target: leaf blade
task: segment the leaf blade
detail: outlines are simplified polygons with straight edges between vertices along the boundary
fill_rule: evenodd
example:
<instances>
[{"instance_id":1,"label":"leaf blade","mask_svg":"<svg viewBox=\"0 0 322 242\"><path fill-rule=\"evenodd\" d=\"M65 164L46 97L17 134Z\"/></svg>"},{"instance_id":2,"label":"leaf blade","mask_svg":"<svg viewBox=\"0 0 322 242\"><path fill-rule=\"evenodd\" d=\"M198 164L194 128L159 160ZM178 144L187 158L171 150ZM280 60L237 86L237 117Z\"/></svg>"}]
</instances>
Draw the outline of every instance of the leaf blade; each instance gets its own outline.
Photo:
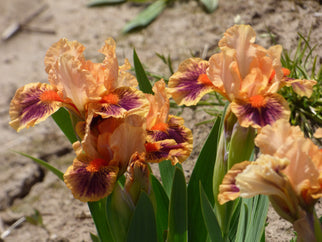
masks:
<instances>
[{"instance_id":1,"label":"leaf blade","mask_svg":"<svg viewBox=\"0 0 322 242\"><path fill-rule=\"evenodd\" d=\"M136 28L140 27L144 27L151 23L166 7L168 2L168 0L157 0L157 1L148 6L146 9L141 12L131 21L127 23L124 27L122 31L124 33L126 33Z\"/></svg>"}]
</instances>

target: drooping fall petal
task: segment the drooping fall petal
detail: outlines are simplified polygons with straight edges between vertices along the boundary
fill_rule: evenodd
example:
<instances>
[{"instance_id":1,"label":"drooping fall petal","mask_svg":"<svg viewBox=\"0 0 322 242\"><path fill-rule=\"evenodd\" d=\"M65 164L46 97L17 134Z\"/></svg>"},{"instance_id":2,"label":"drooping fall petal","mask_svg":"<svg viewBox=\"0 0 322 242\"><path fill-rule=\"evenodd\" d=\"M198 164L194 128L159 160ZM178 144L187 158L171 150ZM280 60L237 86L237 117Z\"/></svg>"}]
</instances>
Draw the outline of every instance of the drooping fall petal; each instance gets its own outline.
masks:
<instances>
[{"instance_id":1,"label":"drooping fall petal","mask_svg":"<svg viewBox=\"0 0 322 242\"><path fill-rule=\"evenodd\" d=\"M166 159L170 159L174 165L175 163L182 162L188 158L192 150L192 135L191 130L185 127L183 119L180 117L169 115L168 122L158 126L153 130L147 130L147 141L145 145L147 156L146 154L146 158L148 162L159 162Z\"/></svg>"},{"instance_id":2,"label":"drooping fall petal","mask_svg":"<svg viewBox=\"0 0 322 242\"><path fill-rule=\"evenodd\" d=\"M304 96L309 97L312 95L313 91L313 86L316 85L317 81L313 80L299 79L287 78L287 77L282 80L282 86L291 86L295 93L296 93L301 96Z\"/></svg>"},{"instance_id":3,"label":"drooping fall petal","mask_svg":"<svg viewBox=\"0 0 322 242\"><path fill-rule=\"evenodd\" d=\"M281 96L278 94L269 94L264 96L258 95L251 97L246 101L240 100L236 100L231 103L231 108L232 112L236 115L241 126L246 127L251 126L255 128L263 127L268 124L272 124L280 119L284 119L289 120L290 112L287 101Z\"/></svg>"},{"instance_id":4,"label":"drooping fall petal","mask_svg":"<svg viewBox=\"0 0 322 242\"><path fill-rule=\"evenodd\" d=\"M142 92L134 88L128 87L121 87L114 90L113 91L102 96L100 102L96 102L89 104L89 109L91 109L95 114L99 115L104 118L113 117L117 118L121 118L126 115L133 114L140 114L145 115L148 111L149 105L147 100Z\"/></svg>"},{"instance_id":5,"label":"drooping fall petal","mask_svg":"<svg viewBox=\"0 0 322 242\"><path fill-rule=\"evenodd\" d=\"M172 97L178 105L188 105L186 106L196 105L203 96L208 93L214 91L214 87L207 75L206 71L209 65L208 61L203 60L198 58L191 58L186 60L179 65L178 71L171 76L168 84L169 88L168 90Z\"/></svg>"},{"instance_id":6,"label":"drooping fall petal","mask_svg":"<svg viewBox=\"0 0 322 242\"><path fill-rule=\"evenodd\" d=\"M63 100L61 98L54 89L49 84L41 83L30 83L18 89L10 104L9 115L10 113L11 122L9 123L12 127L18 131L26 127L30 127L44 120L59 109L62 105Z\"/></svg>"},{"instance_id":7,"label":"drooping fall petal","mask_svg":"<svg viewBox=\"0 0 322 242\"><path fill-rule=\"evenodd\" d=\"M109 195L113 191L115 182L116 182L118 174L118 167L113 166L109 166L104 160L100 159L95 159L88 163L84 163L75 159L73 165L69 167L64 175L64 180L67 186L72 192L75 198L81 201L86 202L93 201L97 201Z\"/></svg>"}]
</instances>

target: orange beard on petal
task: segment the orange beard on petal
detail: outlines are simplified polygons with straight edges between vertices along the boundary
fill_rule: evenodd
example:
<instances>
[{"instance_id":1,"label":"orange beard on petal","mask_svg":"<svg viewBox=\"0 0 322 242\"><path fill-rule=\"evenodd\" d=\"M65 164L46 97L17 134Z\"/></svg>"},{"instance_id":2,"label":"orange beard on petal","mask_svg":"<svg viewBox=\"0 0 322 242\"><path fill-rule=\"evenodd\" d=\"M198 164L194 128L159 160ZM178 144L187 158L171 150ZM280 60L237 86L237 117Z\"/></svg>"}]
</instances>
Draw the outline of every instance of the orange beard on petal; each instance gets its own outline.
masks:
<instances>
[{"instance_id":1,"label":"orange beard on petal","mask_svg":"<svg viewBox=\"0 0 322 242\"><path fill-rule=\"evenodd\" d=\"M163 123L161 122L156 124L150 129L152 130L156 130L165 132L168 128L168 124L167 123Z\"/></svg>"},{"instance_id":2,"label":"orange beard on petal","mask_svg":"<svg viewBox=\"0 0 322 242\"><path fill-rule=\"evenodd\" d=\"M58 93L52 90L48 90L50 91L46 91L41 94L40 97L39 97L42 102L46 102L57 101L63 102L62 101L61 97L57 94Z\"/></svg>"},{"instance_id":3,"label":"orange beard on petal","mask_svg":"<svg viewBox=\"0 0 322 242\"><path fill-rule=\"evenodd\" d=\"M119 98L117 94L110 93L108 94L104 96L103 96L101 101L106 103L113 104L118 104L119 100Z\"/></svg>"},{"instance_id":4,"label":"orange beard on petal","mask_svg":"<svg viewBox=\"0 0 322 242\"><path fill-rule=\"evenodd\" d=\"M145 143L144 145L147 152L154 152L160 150L161 147L159 143Z\"/></svg>"},{"instance_id":5,"label":"orange beard on petal","mask_svg":"<svg viewBox=\"0 0 322 242\"><path fill-rule=\"evenodd\" d=\"M198 81L199 82L206 85L213 85L209 78L208 78L207 74L201 74L200 76L199 74Z\"/></svg>"},{"instance_id":6,"label":"orange beard on petal","mask_svg":"<svg viewBox=\"0 0 322 242\"><path fill-rule=\"evenodd\" d=\"M264 107L266 105L266 101L264 97L265 96L260 95L256 95L251 97L250 96L249 101L252 107L257 108Z\"/></svg>"},{"instance_id":7,"label":"orange beard on petal","mask_svg":"<svg viewBox=\"0 0 322 242\"><path fill-rule=\"evenodd\" d=\"M97 172L101 169L101 167L109 165L108 164L108 162L102 159L99 158L95 158L97 159L92 160L86 168L87 171L92 173Z\"/></svg>"}]
</instances>

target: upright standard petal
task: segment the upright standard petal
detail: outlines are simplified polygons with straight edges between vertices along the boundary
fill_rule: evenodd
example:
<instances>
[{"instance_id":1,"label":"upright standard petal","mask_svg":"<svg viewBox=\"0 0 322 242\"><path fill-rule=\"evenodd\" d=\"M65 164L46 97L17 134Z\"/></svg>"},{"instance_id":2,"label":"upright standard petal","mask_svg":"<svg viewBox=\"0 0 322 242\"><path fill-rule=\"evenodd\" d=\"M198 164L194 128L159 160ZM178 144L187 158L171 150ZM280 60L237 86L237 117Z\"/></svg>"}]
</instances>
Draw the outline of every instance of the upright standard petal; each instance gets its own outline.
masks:
<instances>
[{"instance_id":1,"label":"upright standard petal","mask_svg":"<svg viewBox=\"0 0 322 242\"><path fill-rule=\"evenodd\" d=\"M85 106L89 101L89 94L91 90L96 88L96 81L88 70L83 69L82 65L85 64L72 56L64 55L57 59L55 64L50 71L48 77L49 81L53 87L55 87L64 99L69 99L75 106L78 112L80 112L76 114L80 115L80 114L84 115Z\"/></svg>"},{"instance_id":2,"label":"upright standard petal","mask_svg":"<svg viewBox=\"0 0 322 242\"><path fill-rule=\"evenodd\" d=\"M66 38L62 38L57 42L52 45L47 51L44 61L45 65L45 69L48 74L59 58L63 55L68 55L80 60L84 60L83 50L84 52L85 48L83 45L76 41L68 41Z\"/></svg>"},{"instance_id":3,"label":"upright standard petal","mask_svg":"<svg viewBox=\"0 0 322 242\"><path fill-rule=\"evenodd\" d=\"M170 105L169 98L167 93L165 81L161 80L155 83L152 89L153 89L154 95L149 94L145 94L147 99L149 102L149 111L146 118L147 127L148 131L153 129L157 126L159 125L163 125L167 122L168 118L169 111Z\"/></svg>"},{"instance_id":4,"label":"upright standard petal","mask_svg":"<svg viewBox=\"0 0 322 242\"><path fill-rule=\"evenodd\" d=\"M218 45L222 50L226 50L227 48L235 50L234 58L237 63L241 77L244 78L250 70L249 68L252 61L256 54L256 46L254 46L255 38L256 38L256 34L252 27L248 25L235 25L225 31L224 36L220 41Z\"/></svg>"},{"instance_id":5,"label":"upright standard petal","mask_svg":"<svg viewBox=\"0 0 322 242\"><path fill-rule=\"evenodd\" d=\"M104 84L107 90L110 91L118 86L117 85L118 74L119 68L118 63L115 51L116 45L115 41L111 38L108 38L105 42L105 44L99 51L105 55L105 58L103 62L105 76L104 74Z\"/></svg>"},{"instance_id":6,"label":"upright standard petal","mask_svg":"<svg viewBox=\"0 0 322 242\"><path fill-rule=\"evenodd\" d=\"M203 96L208 93L214 91L214 86L207 76L206 71L209 65L208 61L203 60L198 58L189 58L180 64L177 72L176 72L170 77L168 85L169 89L168 88L169 93L178 105L185 105L187 106L196 105Z\"/></svg>"},{"instance_id":7,"label":"upright standard petal","mask_svg":"<svg viewBox=\"0 0 322 242\"><path fill-rule=\"evenodd\" d=\"M40 83L32 83L24 86L18 89L10 104L9 112L11 120L10 125L11 126L18 131L26 127L30 127L44 120L59 109L62 105L63 100L58 94L54 88L48 84Z\"/></svg>"}]
</instances>

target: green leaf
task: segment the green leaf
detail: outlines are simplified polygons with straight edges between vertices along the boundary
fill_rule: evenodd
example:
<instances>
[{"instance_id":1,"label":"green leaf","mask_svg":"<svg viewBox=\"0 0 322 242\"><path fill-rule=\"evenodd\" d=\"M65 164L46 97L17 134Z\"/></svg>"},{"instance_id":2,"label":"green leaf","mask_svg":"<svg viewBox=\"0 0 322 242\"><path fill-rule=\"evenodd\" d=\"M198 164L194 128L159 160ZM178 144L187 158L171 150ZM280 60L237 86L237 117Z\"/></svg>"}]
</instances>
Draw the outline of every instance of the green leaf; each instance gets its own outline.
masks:
<instances>
[{"instance_id":1,"label":"green leaf","mask_svg":"<svg viewBox=\"0 0 322 242\"><path fill-rule=\"evenodd\" d=\"M148 78L147 77L144 69L134 48L133 53L133 58L135 71L136 75L139 85L140 90L145 93L152 94L154 94L152 90L152 86Z\"/></svg>"},{"instance_id":2,"label":"green leaf","mask_svg":"<svg viewBox=\"0 0 322 242\"><path fill-rule=\"evenodd\" d=\"M170 160L166 160L159 163L159 169L164 189L169 198L170 198L172 186L172 183L175 171L175 166L173 166Z\"/></svg>"},{"instance_id":3,"label":"green leaf","mask_svg":"<svg viewBox=\"0 0 322 242\"><path fill-rule=\"evenodd\" d=\"M70 115L66 109L62 108L61 107L58 111L51 115L54 120L59 127L72 144L73 143L77 140L71 120Z\"/></svg>"},{"instance_id":4,"label":"green leaf","mask_svg":"<svg viewBox=\"0 0 322 242\"><path fill-rule=\"evenodd\" d=\"M122 242L126 240L129 226L135 207L135 206L130 197L129 194L122 189L120 184L117 182L113 191L107 198L106 207L107 219L110 231L115 242Z\"/></svg>"},{"instance_id":5,"label":"green leaf","mask_svg":"<svg viewBox=\"0 0 322 242\"><path fill-rule=\"evenodd\" d=\"M156 176L151 175L151 179L152 187L154 194L156 202L157 209L156 214L157 231L158 235L158 241L164 241L163 236L168 227L168 217L169 199L164 189L159 181L154 177Z\"/></svg>"},{"instance_id":6,"label":"green leaf","mask_svg":"<svg viewBox=\"0 0 322 242\"><path fill-rule=\"evenodd\" d=\"M92 233L90 233L90 235L92 242L101 242L98 236Z\"/></svg>"},{"instance_id":7,"label":"green leaf","mask_svg":"<svg viewBox=\"0 0 322 242\"><path fill-rule=\"evenodd\" d=\"M209 234L209 236L212 242L224 242L222 235L221 230L214 212L212 207L202 186L201 181L199 184L200 192L201 210L206 227Z\"/></svg>"},{"instance_id":8,"label":"green leaf","mask_svg":"<svg viewBox=\"0 0 322 242\"><path fill-rule=\"evenodd\" d=\"M188 227L187 222L187 192L185 178L183 172L180 168L176 167L173 182L170 201L169 208L169 224L167 241L174 242L180 242L187 241L187 231Z\"/></svg>"},{"instance_id":9,"label":"green leaf","mask_svg":"<svg viewBox=\"0 0 322 242\"><path fill-rule=\"evenodd\" d=\"M137 15L133 20L126 24L124 28L123 29L123 33L126 33L136 28L140 27L144 27L151 23L166 7L168 2L168 0L157 0L157 1L148 6L148 7Z\"/></svg>"},{"instance_id":10,"label":"green leaf","mask_svg":"<svg viewBox=\"0 0 322 242\"><path fill-rule=\"evenodd\" d=\"M220 123L220 118L218 118L213 126L209 135L201 151L197 160L190 179L188 186L188 231L189 241L197 241L204 242L207 237L207 231L203 219L201 212L200 196L197 195L200 194L199 187L199 182L201 182L210 201L213 205L214 200L213 195L212 185L212 181L214 166L216 158L217 148L218 134Z\"/></svg>"},{"instance_id":11,"label":"green leaf","mask_svg":"<svg viewBox=\"0 0 322 242\"><path fill-rule=\"evenodd\" d=\"M47 162L36 158L24 153L15 151L17 153L21 155L31 159L42 166L54 173L59 179L63 181L64 180L63 177L63 172L62 172L56 168L51 165Z\"/></svg>"},{"instance_id":12,"label":"green leaf","mask_svg":"<svg viewBox=\"0 0 322 242\"><path fill-rule=\"evenodd\" d=\"M104 198L100 200L95 202L89 202L87 203L93 219L94 223L96 227L99 239L103 242L105 241L109 241L113 242L114 240L110 232L110 231L106 214L106 198ZM92 235L91 237L94 242Z\"/></svg>"},{"instance_id":13,"label":"green leaf","mask_svg":"<svg viewBox=\"0 0 322 242\"><path fill-rule=\"evenodd\" d=\"M201 0L201 2L204 6L206 8L207 12L212 13L218 6L218 0Z\"/></svg>"},{"instance_id":14,"label":"green leaf","mask_svg":"<svg viewBox=\"0 0 322 242\"><path fill-rule=\"evenodd\" d=\"M151 201L146 193L142 191L134 212L133 217L130 224L127 236L127 242L146 242L157 241L157 233L155 217L154 210Z\"/></svg>"},{"instance_id":15,"label":"green leaf","mask_svg":"<svg viewBox=\"0 0 322 242\"><path fill-rule=\"evenodd\" d=\"M123 3L126 1L124 0L94 0L90 2L87 5L87 7L95 7L105 5L112 5L116 4Z\"/></svg>"},{"instance_id":16,"label":"green leaf","mask_svg":"<svg viewBox=\"0 0 322 242\"><path fill-rule=\"evenodd\" d=\"M252 198L247 199L243 198L242 201L240 214L239 221L236 238L236 241L260 241L264 232L267 214L269 202L268 197L264 195L259 195Z\"/></svg>"}]
</instances>

